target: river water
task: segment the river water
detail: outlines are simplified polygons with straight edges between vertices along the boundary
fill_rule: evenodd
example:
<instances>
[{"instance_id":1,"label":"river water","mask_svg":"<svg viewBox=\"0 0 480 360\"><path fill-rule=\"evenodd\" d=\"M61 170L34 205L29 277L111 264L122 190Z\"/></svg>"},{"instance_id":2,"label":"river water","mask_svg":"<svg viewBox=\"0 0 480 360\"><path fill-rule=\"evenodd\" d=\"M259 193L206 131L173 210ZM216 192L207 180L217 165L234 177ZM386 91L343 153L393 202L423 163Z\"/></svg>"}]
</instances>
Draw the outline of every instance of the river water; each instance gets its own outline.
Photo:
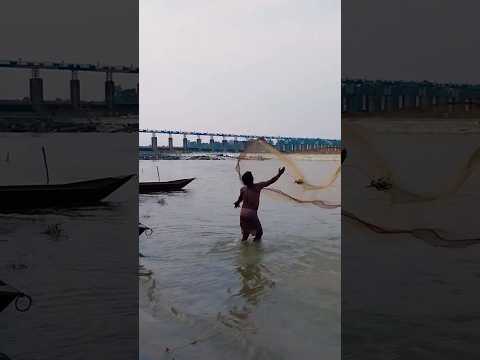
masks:
<instances>
[{"instance_id":1,"label":"river water","mask_svg":"<svg viewBox=\"0 0 480 360\"><path fill-rule=\"evenodd\" d=\"M33 300L30 311L17 313L13 303L0 313L0 359L2 353L12 360L71 359L133 359L137 354L137 313L138 309L137 286L137 185L135 180L131 180L98 205L65 209L48 209L27 213L0 214L0 280L31 296ZM12 134L0 133L0 185L25 184L44 184L46 180L41 149L45 145L48 161L51 183L61 183L137 173L137 134Z\"/></svg>"},{"instance_id":2,"label":"river water","mask_svg":"<svg viewBox=\"0 0 480 360\"><path fill-rule=\"evenodd\" d=\"M341 227L340 208L327 210L313 206L288 202L262 195L259 215L264 231L262 244L240 243L239 210L232 207L241 186L236 173L234 160L168 160L140 161L139 172L141 181L156 180L159 173L162 181L181 178L197 177L185 190L177 193L140 196L139 215L141 222L153 229L153 234L140 237L141 265L152 275L139 277L140 359L340 359L340 231ZM339 161L309 161L302 164L312 172L324 173ZM255 174L266 179L274 174Z\"/></svg>"},{"instance_id":3,"label":"river water","mask_svg":"<svg viewBox=\"0 0 480 360\"><path fill-rule=\"evenodd\" d=\"M387 230L403 230L396 233L375 232L357 221L344 217L342 223L342 348L343 359L443 359L480 359L478 345L480 321L478 308L480 293L478 285L480 274L480 241L467 241L479 238L480 230L478 215L480 170L478 155L480 140L480 128L477 121L457 119L429 119L415 120L363 119L359 121L343 121L342 140L349 154L342 167L342 211L354 214L364 221ZM369 176L386 176L393 185L392 190L385 191L366 186L370 183ZM430 229L435 230L445 241L431 235ZM407 232L417 228L415 233Z\"/></svg>"}]
</instances>

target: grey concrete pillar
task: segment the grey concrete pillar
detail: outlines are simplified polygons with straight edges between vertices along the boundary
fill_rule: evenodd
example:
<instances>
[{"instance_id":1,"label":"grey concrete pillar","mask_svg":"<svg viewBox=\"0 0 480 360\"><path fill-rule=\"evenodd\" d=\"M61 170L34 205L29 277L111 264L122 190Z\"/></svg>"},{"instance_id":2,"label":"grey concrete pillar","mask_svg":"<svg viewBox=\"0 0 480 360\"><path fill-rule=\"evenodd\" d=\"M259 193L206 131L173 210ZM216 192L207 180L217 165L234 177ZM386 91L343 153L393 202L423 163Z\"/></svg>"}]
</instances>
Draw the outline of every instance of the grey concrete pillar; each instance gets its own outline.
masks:
<instances>
[{"instance_id":1,"label":"grey concrete pillar","mask_svg":"<svg viewBox=\"0 0 480 360\"><path fill-rule=\"evenodd\" d=\"M39 73L38 69L33 69L32 73L32 77L30 80L30 101L34 109L37 110L42 106L44 100L43 87L43 79L39 77Z\"/></svg>"},{"instance_id":2,"label":"grey concrete pillar","mask_svg":"<svg viewBox=\"0 0 480 360\"><path fill-rule=\"evenodd\" d=\"M151 140L151 147L154 152L157 150L158 145L157 141L157 137L154 135L152 135Z\"/></svg>"},{"instance_id":3,"label":"grey concrete pillar","mask_svg":"<svg viewBox=\"0 0 480 360\"><path fill-rule=\"evenodd\" d=\"M108 109L111 110L113 109L114 101L114 81L112 80L106 80L105 83L105 103Z\"/></svg>"},{"instance_id":4,"label":"grey concrete pillar","mask_svg":"<svg viewBox=\"0 0 480 360\"><path fill-rule=\"evenodd\" d=\"M114 104L114 99L115 85L113 80L113 76L112 72L108 71L106 72L105 91L105 103L108 109L112 111Z\"/></svg>"},{"instance_id":5,"label":"grey concrete pillar","mask_svg":"<svg viewBox=\"0 0 480 360\"><path fill-rule=\"evenodd\" d=\"M80 80L71 78L70 83L70 98L71 104L74 109L78 109L80 106Z\"/></svg>"},{"instance_id":6,"label":"grey concrete pillar","mask_svg":"<svg viewBox=\"0 0 480 360\"><path fill-rule=\"evenodd\" d=\"M168 147L169 151L173 151L173 138L171 134L170 133L168 140Z\"/></svg>"}]
</instances>

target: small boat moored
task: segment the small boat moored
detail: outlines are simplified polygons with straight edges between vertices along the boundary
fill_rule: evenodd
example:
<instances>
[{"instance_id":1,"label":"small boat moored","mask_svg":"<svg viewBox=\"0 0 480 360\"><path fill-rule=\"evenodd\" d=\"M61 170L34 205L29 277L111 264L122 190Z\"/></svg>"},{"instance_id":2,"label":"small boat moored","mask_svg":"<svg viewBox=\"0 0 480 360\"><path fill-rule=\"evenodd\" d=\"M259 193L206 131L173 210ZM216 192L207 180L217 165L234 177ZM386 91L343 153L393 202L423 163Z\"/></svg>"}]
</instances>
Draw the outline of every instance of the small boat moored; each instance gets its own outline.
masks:
<instances>
[{"instance_id":1,"label":"small boat moored","mask_svg":"<svg viewBox=\"0 0 480 360\"><path fill-rule=\"evenodd\" d=\"M0 211L28 210L33 209L59 207L69 207L79 205L85 205L99 202L137 175L133 174L124 176L102 178L92 180L61 184L31 185L8 185L0 186L0 197L2 200L0 203Z\"/></svg>"},{"instance_id":2,"label":"small boat moored","mask_svg":"<svg viewBox=\"0 0 480 360\"><path fill-rule=\"evenodd\" d=\"M163 192L178 191L182 189L196 178L189 178L185 179L182 179L170 181L160 182L139 182L139 194L147 194L152 193Z\"/></svg>"},{"instance_id":3,"label":"small boat moored","mask_svg":"<svg viewBox=\"0 0 480 360\"><path fill-rule=\"evenodd\" d=\"M143 233L148 230L151 231L153 230L147 226L140 223L138 225L139 232L139 236ZM148 236L148 233L147 234Z\"/></svg>"},{"instance_id":4,"label":"small boat moored","mask_svg":"<svg viewBox=\"0 0 480 360\"><path fill-rule=\"evenodd\" d=\"M11 302L15 301L15 307L17 311L24 312L30 309L32 302L32 298L0 280L0 312L2 312ZM26 299L26 304L21 304L22 299Z\"/></svg>"}]
</instances>

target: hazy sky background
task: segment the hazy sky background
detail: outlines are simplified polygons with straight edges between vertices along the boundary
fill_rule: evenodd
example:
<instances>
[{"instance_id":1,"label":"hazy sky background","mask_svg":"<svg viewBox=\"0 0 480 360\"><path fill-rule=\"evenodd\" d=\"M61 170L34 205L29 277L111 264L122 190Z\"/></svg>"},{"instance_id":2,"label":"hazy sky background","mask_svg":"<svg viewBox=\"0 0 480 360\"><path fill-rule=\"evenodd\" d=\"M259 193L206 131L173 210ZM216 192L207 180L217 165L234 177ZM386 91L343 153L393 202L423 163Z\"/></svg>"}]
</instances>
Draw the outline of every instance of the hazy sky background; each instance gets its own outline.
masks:
<instances>
[{"instance_id":1,"label":"hazy sky background","mask_svg":"<svg viewBox=\"0 0 480 360\"><path fill-rule=\"evenodd\" d=\"M259 0L255 1L233 0L212 0L208 1L188 0L141 0L140 8L140 127L145 128L193 130L332 138L340 138L340 81L341 75L340 0Z\"/></svg>"},{"instance_id":2,"label":"hazy sky background","mask_svg":"<svg viewBox=\"0 0 480 360\"><path fill-rule=\"evenodd\" d=\"M40 1L16 0L2 3L2 11L0 11L0 41L1 47L0 60L9 60L21 58L26 61L61 61L79 63L98 63L117 65L138 65L138 40L139 32L138 0L98 0L44 0ZM32 73L28 70L0 69L0 99L18 99L29 95L28 83ZM42 71L41 76L44 81L44 93L46 99L64 98L69 99L70 94L69 83L71 76L70 71ZM104 83L105 73L81 73L79 75L81 82L81 96L83 100L103 100L105 92ZM138 80L137 75L116 74L114 80L125 88L136 88Z\"/></svg>"},{"instance_id":3,"label":"hazy sky background","mask_svg":"<svg viewBox=\"0 0 480 360\"><path fill-rule=\"evenodd\" d=\"M480 33L478 24L480 11L480 2L475 0L399 0L395 1L375 0L342 0L342 75L350 77L393 80L405 80L466 83L480 83L480 77L478 69L480 58L480 52L477 45L480 40Z\"/></svg>"}]
</instances>

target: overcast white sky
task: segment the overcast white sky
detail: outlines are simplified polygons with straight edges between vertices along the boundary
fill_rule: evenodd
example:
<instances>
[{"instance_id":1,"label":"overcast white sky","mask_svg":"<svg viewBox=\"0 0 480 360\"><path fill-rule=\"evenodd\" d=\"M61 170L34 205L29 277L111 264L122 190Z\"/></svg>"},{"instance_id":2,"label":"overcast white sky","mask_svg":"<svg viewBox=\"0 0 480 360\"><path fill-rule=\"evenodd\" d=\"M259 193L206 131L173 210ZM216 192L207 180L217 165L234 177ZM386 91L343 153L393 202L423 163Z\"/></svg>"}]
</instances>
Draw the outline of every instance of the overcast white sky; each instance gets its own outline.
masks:
<instances>
[{"instance_id":1,"label":"overcast white sky","mask_svg":"<svg viewBox=\"0 0 480 360\"><path fill-rule=\"evenodd\" d=\"M236 0L141 0L140 5L140 128L195 130L334 138L340 138L341 14L339 0L258 0L254 1Z\"/></svg>"}]
</instances>

